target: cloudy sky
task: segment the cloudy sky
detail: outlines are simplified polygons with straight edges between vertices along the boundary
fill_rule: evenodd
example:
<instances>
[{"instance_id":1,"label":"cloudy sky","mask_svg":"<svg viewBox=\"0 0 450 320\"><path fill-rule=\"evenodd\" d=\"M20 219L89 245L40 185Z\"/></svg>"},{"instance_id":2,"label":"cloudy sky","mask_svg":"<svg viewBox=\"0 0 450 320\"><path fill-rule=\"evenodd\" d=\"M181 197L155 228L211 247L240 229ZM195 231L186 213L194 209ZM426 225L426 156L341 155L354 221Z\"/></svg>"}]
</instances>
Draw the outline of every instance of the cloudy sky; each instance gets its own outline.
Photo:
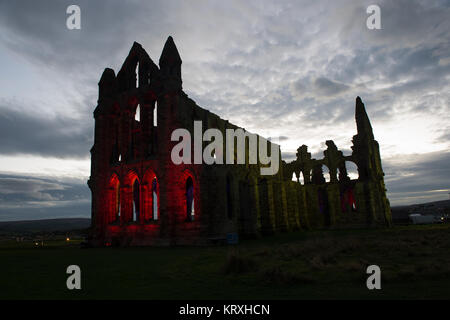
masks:
<instances>
[{"instance_id":1,"label":"cloudy sky","mask_svg":"<svg viewBox=\"0 0 450 320\"><path fill-rule=\"evenodd\" d=\"M70 1L0 1L0 220L10 220L90 216L90 193L86 183L90 171L89 150L93 142L93 113L97 98L97 84L104 67L112 67L117 73L134 40L140 43L157 63L166 38L172 34L183 61L183 85L185 92L201 106L240 126L267 137L284 136L281 146L284 158L290 160L298 146L306 144L315 157L322 157L325 140L332 139L345 154L350 154L351 138L355 134L354 105L357 94L363 99L374 129L375 138L379 141L389 199L393 205L448 199L450 184L450 1L427 0L351 1L242 1ZM81 7L81 30L68 30L66 9L71 3ZM381 9L381 30L368 30L366 7L376 3Z\"/></svg>"}]
</instances>

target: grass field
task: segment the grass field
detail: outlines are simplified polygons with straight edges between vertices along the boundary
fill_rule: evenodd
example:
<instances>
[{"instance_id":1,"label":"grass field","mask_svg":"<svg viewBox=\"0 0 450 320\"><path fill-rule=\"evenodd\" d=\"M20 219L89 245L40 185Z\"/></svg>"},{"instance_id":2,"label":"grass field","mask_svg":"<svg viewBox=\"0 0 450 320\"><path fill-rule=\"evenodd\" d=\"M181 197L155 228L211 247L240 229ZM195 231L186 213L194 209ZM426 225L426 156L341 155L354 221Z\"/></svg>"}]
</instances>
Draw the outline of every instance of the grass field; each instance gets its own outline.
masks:
<instances>
[{"instance_id":1,"label":"grass field","mask_svg":"<svg viewBox=\"0 0 450 320\"><path fill-rule=\"evenodd\" d=\"M0 242L0 299L7 299L396 299L450 298L450 225L444 225L396 227L389 229L353 230L329 230L287 233L261 239L245 241L237 246L201 247L188 247L104 248L80 249L76 241L67 242L47 242L44 247L35 247L33 243ZM82 273L82 289L69 291L66 287L66 267L73 264L79 265ZM366 266L375 264L381 267L381 290L367 290L366 285Z\"/></svg>"}]
</instances>

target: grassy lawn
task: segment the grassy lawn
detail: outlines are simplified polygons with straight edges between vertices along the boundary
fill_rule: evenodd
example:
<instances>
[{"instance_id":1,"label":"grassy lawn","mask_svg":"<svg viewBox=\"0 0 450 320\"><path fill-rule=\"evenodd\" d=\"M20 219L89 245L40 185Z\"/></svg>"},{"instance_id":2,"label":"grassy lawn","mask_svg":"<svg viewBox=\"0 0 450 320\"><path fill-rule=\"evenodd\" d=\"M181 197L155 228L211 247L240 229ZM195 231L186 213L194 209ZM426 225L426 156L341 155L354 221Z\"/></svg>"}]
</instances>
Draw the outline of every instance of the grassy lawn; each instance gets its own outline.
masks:
<instances>
[{"instance_id":1,"label":"grassy lawn","mask_svg":"<svg viewBox=\"0 0 450 320\"><path fill-rule=\"evenodd\" d=\"M44 247L35 247L33 243L0 242L0 299L393 299L450 298L450 225L444 225L396 227L389 229L353 230L328 230L287 233L261 239L244 241L237 246L198 247L95 248L91 249L80 249L76 242L47 242ZM80 265L82 275L82 290L69 291L66 287L66 267L72 264ZM382 289L369 291L366 287L366 267L372 264L380 265Z\"/></svg>"}]
</instances>

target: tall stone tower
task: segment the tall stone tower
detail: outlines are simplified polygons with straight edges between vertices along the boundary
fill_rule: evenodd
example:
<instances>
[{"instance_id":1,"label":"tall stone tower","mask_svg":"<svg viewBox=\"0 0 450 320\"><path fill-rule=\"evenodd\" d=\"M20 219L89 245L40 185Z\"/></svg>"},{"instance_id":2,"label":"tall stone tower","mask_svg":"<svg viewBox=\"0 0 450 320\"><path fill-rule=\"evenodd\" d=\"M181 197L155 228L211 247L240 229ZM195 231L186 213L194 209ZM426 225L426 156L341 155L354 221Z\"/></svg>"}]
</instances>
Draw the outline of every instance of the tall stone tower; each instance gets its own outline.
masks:
<instances>
[{"instance_id":1,"label":"tall stone tower","mask_svg":"<svg viewBox=\"0 0 450 320\"><path fill-rule=\"evenodd\" d=\"M378 142L374 139L373 130L364 105L360 97L356 97L355 116L357 127L357 133L353 138L353 158L358 167L359 179L362 183L359 193L362 194L361 199L365 199L363 204L367 213L367 215L371 223L381 222L385 221L389 226L391 223L391 215L389 202L386 196L386 190L384 182L384 173L382 168Z\"/></svg>"}]
</instances>

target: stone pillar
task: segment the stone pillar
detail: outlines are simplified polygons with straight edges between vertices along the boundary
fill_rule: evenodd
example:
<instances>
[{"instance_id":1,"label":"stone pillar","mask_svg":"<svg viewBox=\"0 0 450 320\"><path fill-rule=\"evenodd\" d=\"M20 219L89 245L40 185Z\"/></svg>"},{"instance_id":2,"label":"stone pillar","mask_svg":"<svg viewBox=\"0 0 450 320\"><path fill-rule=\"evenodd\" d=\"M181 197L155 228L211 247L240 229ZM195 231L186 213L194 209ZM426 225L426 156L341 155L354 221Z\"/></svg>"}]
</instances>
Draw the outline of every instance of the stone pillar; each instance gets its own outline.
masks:
<instances>
[{"instance_id":1,"label":"stone pillar","mask_svg":"<svg viewBox=\"0 0 450 320\"><path fill-rule=\"evenodd\" d=\"M263 234L274 234L276 226L275 223L274 209L273 196L273 189L272 184L267 181L267 179L261 179L258 185L259 191L259 198L261 217L261 230Z\"/></svg>"},{"instance_id":2,"label":"stone pillar","mask_svg":"<svg viewBox=\"0 0 450 320\"><path fill-rule=\"evenodd\" d=\"M296 230L298 230L300 225L298 217L298 203L296 195L294 190L297 183L292 181L286 181L284 182L286 193L286 198L287 216L289 227L289 231Z\"/></svg>"},{"instance_id":3,"label":"stone pillar","mask_svg":"<svg viewBox=\"0 0 450 320\"><path fill-rule=\"evenodd\" d=\"M275 219L274 219L276 226L276 230L281 231L287 231L289 227L289 223L287 217L287 210L286 195L283 183L280 181L272 181L273 192L274 214Z\"/></svg>"},{"instance_id":4,"label":"stone pillar","mask_svg":"<svg viewBox=\"0 0 450 320\"><path fill-rule=\"evenodd\" d=\"M336 224L339 219L340 213L341 212L340 207L340 193L338 184L331 183L329 184L328 184L326 189L328 201L328 205L330 218L330 226L332 226Z\"/></svg>"},{"instance_id":5,"label":"stone pillar","mask_svg":"<svg viewBox=\"0 0 450 320\"><path fill-rule=\"evenodd\" d=\"M296 185L295 188L295 192L297 196L298 209L299 215L299 221L301 226L306 229L310 229L311 228L308 215L308 210L306 195L306 189L304 185Z\"/></svg>"}]
</instances>

